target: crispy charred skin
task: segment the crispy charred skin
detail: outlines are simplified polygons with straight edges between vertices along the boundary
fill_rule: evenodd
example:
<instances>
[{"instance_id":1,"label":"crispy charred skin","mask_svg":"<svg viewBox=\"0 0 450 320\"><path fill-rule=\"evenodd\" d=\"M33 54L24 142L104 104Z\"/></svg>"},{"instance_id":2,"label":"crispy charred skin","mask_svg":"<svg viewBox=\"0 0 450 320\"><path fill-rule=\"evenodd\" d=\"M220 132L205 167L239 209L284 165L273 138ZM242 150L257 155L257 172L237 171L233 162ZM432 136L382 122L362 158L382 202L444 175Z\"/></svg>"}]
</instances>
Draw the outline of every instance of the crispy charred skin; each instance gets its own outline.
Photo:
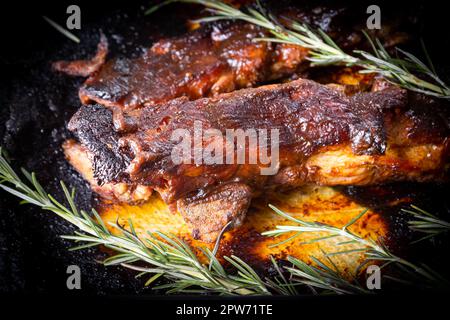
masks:
<instances>
[{"instance_id":1,"label":"crispy charred skin","mask_svg":"<svg viewBox=\"0 0 450 320\"><path fill-rule=\"evenodd\" d=\"M104 199L121 202L138 203L143 202L148 200L152 194L152 188L146 186L133 184L119 183L105 183L101 185L98 182L94 177L91 157L92 155L85 147L70 138L64 142L63 147L64 153L67 160L82 176L90 185L92 190L98 194Z\"/></svg>"},{"instance_id":2,"label":"crispy charred skin","mask_svg":"<svg viewBox=\"0 0 450 320\"><path fill-rule=\"evenodd\" d=\"M123 168L130 163L130 157L126 154L120 152L118 142L120 135L115 131L111 115L111 111L100 106L93 106L90 111L83 113L82 117L78 117L79 113L75 114L68 127L72 129L72 125L75 121L79 127L83 127L86 129L77 133L79 140L87 147L89 151L95 151L90 156L93 167L93 176L99 185L103 185L105 182L118 181L122 179L123 173Z\"/></svg>"},{"instance_id":3,"label":"crispy charred skin","mask_svg":"<svg viewBox=\"0 0 450 320\"><path fill-rule=\"evenodd\" d=\"M215 97L191 101L181 98L156 106L120 113L121 122L114 124L112 111L98 105L82 107L70 121L69 127L93 155L94 176L101 181L147 185L158 191L168 204L177 204L179 210L192 225L195 236L211 242L228 221L240 222L253 193L273 188L291 188L311 182L332 185L367 185L399 180L424 180L440 178L448 155L448 114L432 100L422 98L395 87L388 86L377 91L347 96L339 90L302 79L290 83L236 91ZM274 175L261 175L262 164L234 164L196 165L193 154L191 164L175 164L170 154L179 141L172 138L176 129L183 129L194 137L194 121L200 121L203 129L216 129L224 135L227 129L279 129L279 161ZM233 205L223 206L224 211L217 211L223 219L214 218L215 223L207 223L200 217L209 215L208 204L219 209L220 197L224 202L228 198L235 199ZM246 147L247 159L249 154L257 151ZM204 149L213 142L203 141Z\"/></svg>"}]
</instances>

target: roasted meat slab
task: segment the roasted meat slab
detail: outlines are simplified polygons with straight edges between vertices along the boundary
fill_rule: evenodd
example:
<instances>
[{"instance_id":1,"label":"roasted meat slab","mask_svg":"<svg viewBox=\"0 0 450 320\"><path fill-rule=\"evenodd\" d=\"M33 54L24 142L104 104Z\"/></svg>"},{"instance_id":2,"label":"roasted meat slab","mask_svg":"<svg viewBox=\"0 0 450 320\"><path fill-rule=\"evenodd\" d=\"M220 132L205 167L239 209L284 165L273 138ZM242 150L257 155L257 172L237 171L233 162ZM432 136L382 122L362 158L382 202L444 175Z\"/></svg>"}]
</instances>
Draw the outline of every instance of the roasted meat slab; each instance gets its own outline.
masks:
<instances>
[{"instance_id":1,"label":"roasted meat slab","mask_svg":"<svg viewBox=\"0 0 450 320\"><path fill-rule=\"evenodd\" d=\"M89 76L78 92L83 104L97 103L110 107L126 110L163 103L177 97L185 96L191 99L215 95L290 76L307 67L307 50L298 46L255 41L258 38L270 36L268 32L250 24L239 22L218 22L202 26L196 30L174 38L163 39L155 43L139 57L133 59L118 57L105 62L107 46L106 41L102 36L97 53L92 60L82 61L58 61L52 66L57 70L73 75ZM361 33L354 30L361 30L362 21L357 21L349 10L333 6L319 6L311 8L283 7L277 14L286 24L291 19L307 23L314 28L321 28L337 41L342 48L351 48L355 46L364 46ZM394 23L386 21L382 33L376 34L381 40L389 38L385 45L389 47L403 41L405 37L404 33L392 30Z\"/></svg>"},{"instance_id":2,"label":"roasted meat slab","mask_svg":"<svg viewBox=\"0 0 450 320\"><path fill-rule=\"evenodd\" d=\"M258 42L253 39L268 36L261 29L250 24L236 22L234 23L218 23L206 26L182 36L158 41L141 56L134 59L118 58L105 62L104 58L107 45L103 36L98 47L97 53L93 59L84 61L58 61L53 64L53 68L71 75L89 76L79 91L80 100L85 104L96 102L105 106L127 110L162 103L177 97L184 96L193 99L252 86L261 82L292 74L305 59L307 51L301 47L281 44L273 45L267 42Z\"/></svg>"},{"instance_id":3,"label":"roasted meat slab","mask_svg":"<svg viewBox=\"0 0 450 320\"><path fill-rule=\"evenodd\" d=\"M71 119L69 127L82 143L93 169L93 176L101 183L123 183L133 188L144 186L158 191L166 203L177 209L192 227L194 236L206 241L213 241L228 222L238 225L242 220L253 196L271 189L287 189L310 183L330 185L364 185L406 180L423 181L445 177L444 169L448 156L449 120L446 110L433 101L392 86L375 86L374 91L347 96L339 89L300 79L289 83L240 90L214 97L190 101L184 97L165 103L128 111L113 111L100 105L83 106ZM270 154L271 166L275 168L274 174L262 175L260 171L268 166L260 159L255 163L210 164L200 163L195 158L195 152L189 154L191 162L178 163L173 160L173 150L181 142L172 138L178 129L183 129L187 136L195 136L199 122L202 130L212 129L226 137L226 130L276 129L279 135L277 158ZM220 139L202 139L201 146L204 151L210 146L227 145ZM244 144L246 159L261 150ZM268 134L263 142L270 145L274 138ZM243 147L233 140L234 152Z\"/></svg>"}]
</instances>

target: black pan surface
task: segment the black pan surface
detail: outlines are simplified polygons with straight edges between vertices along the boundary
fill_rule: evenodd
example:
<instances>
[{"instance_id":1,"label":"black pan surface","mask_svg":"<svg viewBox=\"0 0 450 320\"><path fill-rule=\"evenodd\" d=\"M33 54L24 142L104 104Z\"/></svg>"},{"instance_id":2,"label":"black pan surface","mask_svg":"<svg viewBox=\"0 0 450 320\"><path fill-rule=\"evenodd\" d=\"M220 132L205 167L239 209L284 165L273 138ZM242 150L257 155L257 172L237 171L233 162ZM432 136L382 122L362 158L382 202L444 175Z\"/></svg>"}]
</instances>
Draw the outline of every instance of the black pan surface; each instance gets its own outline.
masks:
<instances>
[{"instance_id":1,"label":"black pan surface","mask_svg":"<svg viewBox=\"0 0 450 320\"><path fill-rule=\"evenodd\" d=\"M22 166L36 173L39 179L49 192L60 197L59 179L77 188L77 204L85 209L91 206L93 198L88 186L64 159L60 145L70 135L66 128L67 122L80 105L77 94L82 78L72 78L52 72L50 68L51 60L85 58L94 53L101 29L110 39L111 55L136 56L156 39L183 32L185 18L193 9L188 6L171 6L150 17L144 16L142 11L149 6L147 1L140 3L106 1L93 4L83 0L80 4L82 11L82 30L75 32L81 39L81 44L75 44L51 28L40 16L47 15L60 22L65 20L65 8L70 4L60 0L59 4L43 3L28 5L24 11L22 5L10 8L1 28L3 47L0 53L0 143L8 152L15 168ZM19 205L17 199L0 191L0 292L6 293L11 292L21 293L66 292L66 267L75 264L82 269L82 294L123 294L154 293L149 288L143 288L143 280L135 279L134 274L117 267L105 267L95 261L105 256L96 249L72 252L67 250L72 244L62 239L58 235L73 233L74 228L52 214L28 205ZM363 188L344 188L343 191L369 205L382 207L387 196L396 197L407 194L414 196L418 204L440 214L449 216L448 185L430 185L404 184L381 187L385 192L383 197L377 197L373 189ZM421 30L416 39L423 37L444 79L449 80L450 66L445 48L450 48L450 37L435 30L445 30L444 13L430 3L423 3L416 6L419 14ZM403 214L399 214L399 208L391 208L389 220L392 225L394 242L399 241L398 250L427 262L439 269L445 269L441 263L443 258L439 253L448 253L448 239L444 238L411 248L399 244L408 242L412 237L405 226ZM394 8L383 9L394 15L401 12L405 7L398 3Z\"/></svg>"}]
</instances>

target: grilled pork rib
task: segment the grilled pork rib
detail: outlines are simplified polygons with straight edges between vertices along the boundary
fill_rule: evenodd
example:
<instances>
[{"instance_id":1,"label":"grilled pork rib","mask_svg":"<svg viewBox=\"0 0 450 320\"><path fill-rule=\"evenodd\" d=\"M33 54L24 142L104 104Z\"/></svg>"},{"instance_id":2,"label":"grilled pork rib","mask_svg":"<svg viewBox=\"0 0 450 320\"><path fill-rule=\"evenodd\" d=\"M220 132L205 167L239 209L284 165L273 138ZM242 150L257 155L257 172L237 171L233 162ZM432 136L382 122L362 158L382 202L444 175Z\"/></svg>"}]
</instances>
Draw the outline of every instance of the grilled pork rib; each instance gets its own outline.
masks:
<instances>
[{"instance_id":1,"label":"grilled pork rib","mask_svg":"<svg viewBox=\"0 0 450 320\"><path fill-rule=\"evenodd\" d=\"M289 83L235 91L214 97L191 101L181 98L155 106L120 112L120 116L100 105L83 106L71 119L69 127L88 151L95 179L104 183L123 183L133 188L144 186L156 190L169 205L176 207L192 227L194 236L206 241L214 241L223 226L231 221L237 226L243 218L253 196L271 189L287 189L310 183L330 185L365 185L404 180L425 181L443 177L448 154L449 123L447 112L433 101L391 86L376 91L347 96L338 89L301 79ZM201 122L203 130L215 129L224 134L227 129L277 129L279 133L279 161L274 175L261 175L262 164L227 164L199 165L194 162L178 164L173 162L172 151L180 142L172 140L176 129L184 129L194 137L195 121ZM257 149L245 148L247 157ZM203 148L212 142L205 140ZM116 116L123 121L113 121Z\"/></svg>"}]
</instances>

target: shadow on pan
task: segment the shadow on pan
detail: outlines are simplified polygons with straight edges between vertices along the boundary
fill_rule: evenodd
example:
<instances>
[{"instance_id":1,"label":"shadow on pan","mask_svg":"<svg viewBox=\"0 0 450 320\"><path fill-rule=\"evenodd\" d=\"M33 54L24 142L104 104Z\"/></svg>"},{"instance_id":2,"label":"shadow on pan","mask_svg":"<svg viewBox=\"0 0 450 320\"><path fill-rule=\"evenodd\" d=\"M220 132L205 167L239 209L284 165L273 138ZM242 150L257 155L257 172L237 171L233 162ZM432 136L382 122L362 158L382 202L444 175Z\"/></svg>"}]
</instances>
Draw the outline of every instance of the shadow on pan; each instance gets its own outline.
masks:
<instances>
[{"instance_id":1,"label":"shadow on pan","mask_svg":"<svg viewBox=\"0 0 450 320\"><path fill-rule=\"evenodd\" d=\"M94 5L83 0L80 4L82 12L82 30L75 32L81 40L80 44L75 44L48 26L41 16L46 15L59 22L66 20L66 8L71 3L45 4L10 9L9 17L1 21L2 40L9 46L0 51L2 76L0 80L0 144L7 149L16 168L22 166L37 173L39 179L49 192L60 197L59 179L77 188L77 204L84 209L91 206L93 197L87 185L65 161L60 146L70 135L66 128L67 122L79 106L77 91L83 79L66 77L50 71L50 62L59 59L72 59L90 56L95 49L101 29L110 39L111 55L137 56L157 38L183 33L185 17L190 13L191 7L177 6L166 8L151 17L144 16L143 12L148 5L147 1L129 5L117 1L99 2ZM83 272L81 294L132 294L154 292L143 288L141 280L136 280L133 273L114 267L106 268L94 261L102 258L102 253L94 249L71 252L66 249L72 245L57 236L71 233L74 229L50 213L42 212L35 207L18 205L18 200L2 192L0 199L0 292L34 293L39 292L66 292L66 266L77 264ZM410 184L371 188L342 188L345 193L370 206L382 206L388 194L393 197L401 197L411 193L428 210L448 214L449 203L445 196L449 186L427 186ZM450 64L446 63L444 47L449 47L450 39L442 39L434 30L441 30L445 22L443 12L430 5L421 4L407 8L421 12L420 21L421 30L418 38L423 37L443 75L450 75ZM424 257L423 260L439 263L435 257L448 243L442 241L408 250L407 255ZM409 241L411 237L402 222L405 218L398 214L400 208L390 208L393 216L389 217L399 241ZM398 2L395 8L386 9L391 16L406 9ZM377 198L375 189L382 193Z\"/></svg>"}]
</instances>

